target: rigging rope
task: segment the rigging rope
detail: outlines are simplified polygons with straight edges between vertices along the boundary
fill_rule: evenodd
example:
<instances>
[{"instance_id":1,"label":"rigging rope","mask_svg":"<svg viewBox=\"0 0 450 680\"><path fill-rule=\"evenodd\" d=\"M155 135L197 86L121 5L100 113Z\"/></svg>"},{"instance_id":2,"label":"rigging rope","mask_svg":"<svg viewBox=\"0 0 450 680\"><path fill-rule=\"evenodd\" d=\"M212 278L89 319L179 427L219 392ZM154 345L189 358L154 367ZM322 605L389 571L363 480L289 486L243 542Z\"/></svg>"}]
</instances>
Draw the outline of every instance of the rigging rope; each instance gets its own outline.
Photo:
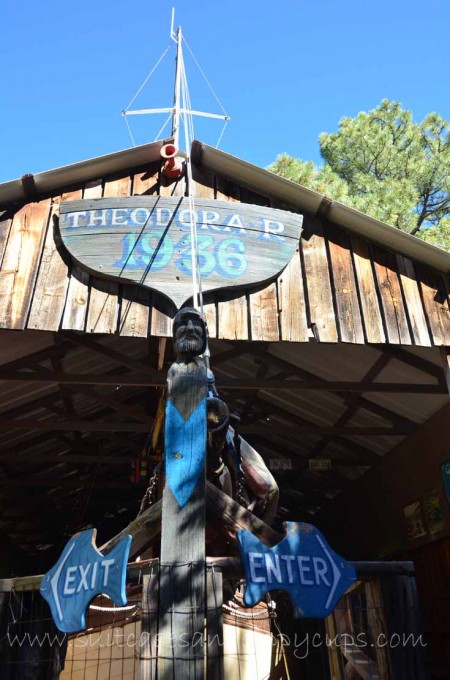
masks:
<instances>
[{"instance_id":1,"label":"rigging rope","mask_svg":"<svg viewBox=\"0 0 450 680\"><path fill-rule=\"evenodd\" d=\"M129 133L132 141L133 146L136 147L136 144L132 134L130 126L128 122L127 116L123 116L125 120L128 130Z\"/></svg>"},{"instance_id":2,"label":"rigging rope","mask_svg":"<svg viewBox=\"0 0 450 680\"><path fill-rule=\"evenodd\" d=\"M169 115L161 128L157 134L154 140L154 142L158 141L159 138L165 128L172 117L172 112L170 112Z\"/></svg>"},{"instance_id":3,"label":"rigging rope","mask_svg":"<svg viewBox=\"0 0 450 680\"><path fill-rule=\"evenodd\" d=\"M225 120L225 121L220 134L218 140L216 144L216 148L220 147L219 146L225 131L227 125L229 121L230 120Z\"/></svg>"},{"instance_id":4,"label":"rigging rope","mask_svg":"<svg viewBox=\"0 0 450 680\"><path fill-rule=\"evenodd\" d=\"M191 247L192 284L193 288L193 306L196 308L200 307L200 314L204 317L202 286L201 279L201 275L199 263L197 223L196 217L193 185L192 168L190 156L191 145L194 138L193 116L188 112L191 110L190 99L183 56L180 50L180 65L181 87L182 107L184 110L182 117L184 129L187 162L186 163L187 185L188 190L187 195L189 206L189 219L190 225Z\"/></svg>"},{"instance_id":5,"label":"rigging rope","mask_svg":"<svg viewBox=\"0 0 450 680\"><path fill-rule=\"evenodd\" d=\"M225 116L228 116L224 108L214 90L208 80L199 63L195 57L184 36L183 35L183 40L187 47L190 54L198 68L208 86L212 93L218 104Z\"/></svg>"},{"instance_id":6,"label":"rigging rope","mask_svg":"<svg viewBox=\"0 0 450 680\"><path fill-rule=\"evenodd\" d=\"M166 48L153 68L149 73L140 87L129 103L127 107L124 109L123 114L127 112L148 81L155 71L171 47L170 43Z\"/></svg>"}]
</instances>

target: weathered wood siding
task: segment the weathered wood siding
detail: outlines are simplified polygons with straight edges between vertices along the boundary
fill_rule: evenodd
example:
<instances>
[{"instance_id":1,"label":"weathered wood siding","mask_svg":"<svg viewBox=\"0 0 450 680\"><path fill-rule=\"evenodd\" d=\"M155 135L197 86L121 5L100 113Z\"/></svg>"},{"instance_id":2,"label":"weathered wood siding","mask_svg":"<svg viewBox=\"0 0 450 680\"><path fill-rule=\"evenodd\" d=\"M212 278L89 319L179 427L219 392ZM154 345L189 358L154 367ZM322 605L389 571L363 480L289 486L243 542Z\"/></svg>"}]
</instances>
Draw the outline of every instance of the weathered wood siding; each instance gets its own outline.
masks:
<instances>
[{"instance_id":1,"label":"weathered wood siding","mask_svg":"<svg viewBox=\"0 0 450 680\"><path fill-rule=\"evenodd\" d=\"M313 339L320 342L381 343L409 345L450 345L450 280L444 275L349 233L321 218L304 214L304 230L298 251L277 280L267 285L234 293L219 292L206 298L205 312L211 337L226 339L303 342ZM170 336L173 311L158 295L128 284L120 285L95 278L73 265L58 240L55 224L61 200L134 195L180 196L184 194L184 181L170 182L161 177L159 164L155 163L146 168L124 175L99 179L5 214L0 219L0 328L55 330L62 328L93 333L116 333L126 336ZM199 168L194 168L193 184L198 197L251 203L295 210Z\"/></svg>"}]
</instances>

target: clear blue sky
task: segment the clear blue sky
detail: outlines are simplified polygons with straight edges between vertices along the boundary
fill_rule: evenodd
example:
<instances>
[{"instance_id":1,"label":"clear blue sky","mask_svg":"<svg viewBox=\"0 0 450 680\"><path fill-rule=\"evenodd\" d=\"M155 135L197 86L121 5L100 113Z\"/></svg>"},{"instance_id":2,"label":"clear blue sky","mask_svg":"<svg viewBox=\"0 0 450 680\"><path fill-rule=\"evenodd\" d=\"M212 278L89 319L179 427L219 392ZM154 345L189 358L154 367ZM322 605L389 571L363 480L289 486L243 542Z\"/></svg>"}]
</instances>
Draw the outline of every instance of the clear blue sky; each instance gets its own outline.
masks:
<instances>
[{"instance_id":1,"label":"clear blue sky","mask_svg":"<svg viewBox=\"0 0 450 680\"><path fill-rule=\"evenodd\" d=\"M319 161L318 134L337 130L339 118L373 108L385 97L399 100L420 119L433 109L450 120L450 108L448 28L450 24L450 0L377 0L376 4L357 0L238 0L218 1L179 0L176 5L176 20L231 118L220 148L263 167L284 151L307 160ZM1 40L0 45L0 182L131 147L129 135L120 114L168 44L172 2L164 0L79 0L70 4L47 0L3 0L0 7ZM134 105L139 108L169 106L172 101L174 53L173 48ZM219 111L192 61L186 56L193 108ZM152 141L165 118L129 118L137 144ZM215 145L221 124L208 122L197 126L196 138Z\"/></svg>"}]
</instances>

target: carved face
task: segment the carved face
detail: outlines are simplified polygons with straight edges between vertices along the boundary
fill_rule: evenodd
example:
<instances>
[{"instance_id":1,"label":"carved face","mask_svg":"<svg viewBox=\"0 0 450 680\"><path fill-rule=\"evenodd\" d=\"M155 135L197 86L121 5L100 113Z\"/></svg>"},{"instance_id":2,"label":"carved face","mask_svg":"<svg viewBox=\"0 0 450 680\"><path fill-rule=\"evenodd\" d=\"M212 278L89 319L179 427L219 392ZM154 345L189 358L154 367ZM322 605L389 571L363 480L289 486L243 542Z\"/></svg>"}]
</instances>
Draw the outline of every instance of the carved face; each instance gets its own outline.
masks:
<instances>
[{"instance_id":1,"label":"carved face","mask_svg":"<svg viewBox=\"0 0 450 680\"><path fill-rule=\"evenodd\" d=\"M179 312L175 318L173 327L174 339L174 344L175 354L178 356L182 354L197 355L202 354L205 349L206 341L206 335L204 322L196 310L187 309Z\"/></svg>"}]
</instances>

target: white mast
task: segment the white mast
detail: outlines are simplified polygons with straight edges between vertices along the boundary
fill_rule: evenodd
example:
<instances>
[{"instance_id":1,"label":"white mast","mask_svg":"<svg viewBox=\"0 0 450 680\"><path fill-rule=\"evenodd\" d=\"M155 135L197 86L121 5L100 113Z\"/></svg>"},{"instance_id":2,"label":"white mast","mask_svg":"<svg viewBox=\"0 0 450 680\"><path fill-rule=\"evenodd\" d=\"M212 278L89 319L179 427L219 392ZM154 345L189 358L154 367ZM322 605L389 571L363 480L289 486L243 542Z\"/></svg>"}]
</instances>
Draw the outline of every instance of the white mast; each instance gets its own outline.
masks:
<instances>
[{"instance_id":1,"label":"white mast","mask_svg":"<svg viewBox=\"0 0 450 680\"><path fill-rule=\"evenodd\" d=\"M168 47L132 99L129 105L122 113L124 117L134 144L134 141L126 117L130 115L155 114L158 113L168 113L169 117L164 126L164 128L170 118L172 118L172 135L174 139L174 145L178 150L179 146L180 121L182 115L197 116L218 119L225 121L225 125L230 119L229 115L216 114L184 108L181 105L181 97L182 79L185 78L185 71L182 46L183 38L181 27L178 27L176 34L174 31L174 23L175 11L172 7L172 13L170 37L172 41L176 44L176 56L175 79L173 106L171 107L131 110L129 108L143 88L146 83L164 57ZM217 100L217 98L199 65L198 65L203 76Z\"/></svg>"},{"instance_id":2,"label":"white mast","mask_svg":"<svg viewBox=\"0 0 450 680\"><path fill-rule=\"evenodd\" d=\"M181 27L178 27L176 38L174 38L172 29L171 34L171 38L176 41L177 48L176 57L175 83L174 92L174 98L172 120L172 135L174 139L174 145L178 150L179 146L180 109L181 85L182 51L182 36ZM173 25L174 14L174 10L172 10L172 23Z\"/></svg>"}]
</instances>

